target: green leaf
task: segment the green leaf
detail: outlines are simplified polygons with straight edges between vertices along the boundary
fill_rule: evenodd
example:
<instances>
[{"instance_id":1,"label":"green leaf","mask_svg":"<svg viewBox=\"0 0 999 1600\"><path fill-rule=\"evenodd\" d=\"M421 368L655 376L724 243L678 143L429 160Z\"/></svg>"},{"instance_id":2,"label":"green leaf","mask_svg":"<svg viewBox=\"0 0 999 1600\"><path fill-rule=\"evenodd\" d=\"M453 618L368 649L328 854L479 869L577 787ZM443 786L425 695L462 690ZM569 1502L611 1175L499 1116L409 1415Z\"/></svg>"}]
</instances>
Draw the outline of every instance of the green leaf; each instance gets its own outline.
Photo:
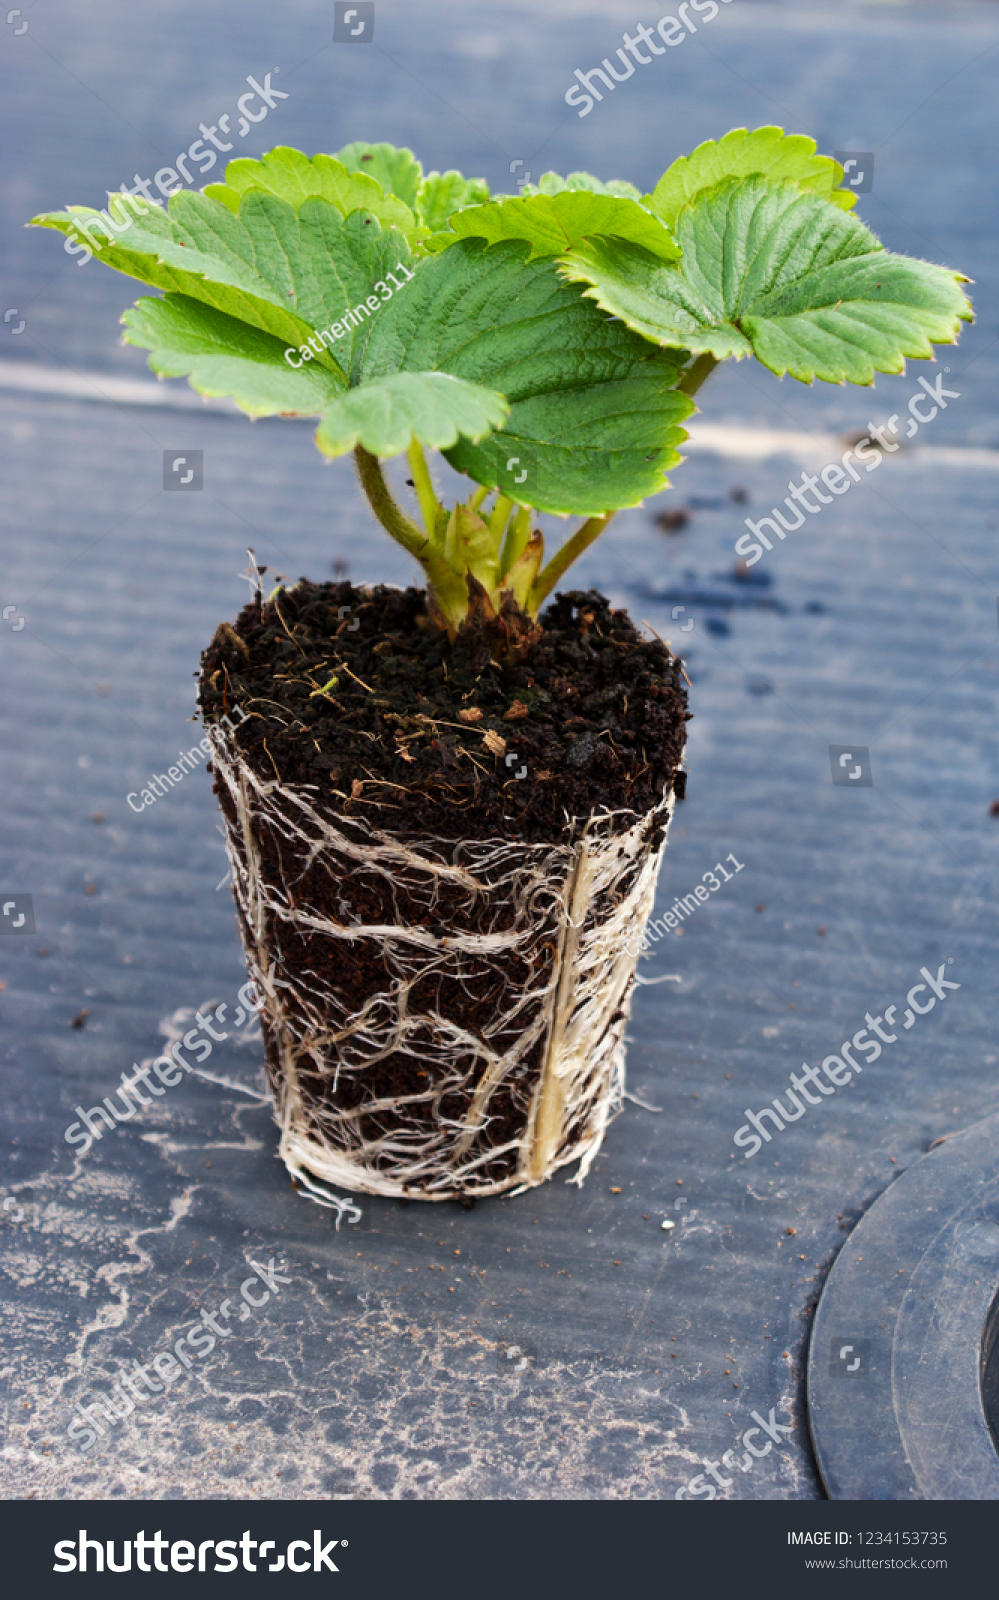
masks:
<instances>
[{"instance_id":1,"label":"green leaf","mask_svg":"<svg viewBox=\"0 0 999 1600\"><path fill-rule=\"evenodd\" d=\"M90 239L98 259L126 275L154 287L189 295L282 339L298 343L313 330L290 310L286 299L236 250L217 249L213 240L210 254L196 248L172 210L170 214L152 206L110 240L104 236L111 231L98 211L85 207L70 207L66 212L41 214L32 223ZM170 207L193 203L216 212L219 227L234 220L225 209L202 196L189 194L174 197ZM108 204L113 218L117 209L112 196ZM121 208L118 213L123 219L131 214Z\"/></svg>"},{"instance_id":2,"label":"green leaf","mask_svg":"<svg viewBox=\"0 0 999 1600\"><path fill-rule=\"evenodd\" d=\"M404 236L395 229L382 230L376 217L365 211L353 212L344 219L330 202L316 198L303 201L296 212L286 201L253 189L243 197L237 217L195 195L177 198L177 217L194 245L222 260L250 263L283 304L297 315L312 333L326 328L332 340L332 354L346 372L357 366L374 316L396 293L385 275L408 267L412 256ZM320 364L329 364L329 357L320 355ZM352 318L342 320L349 309Z\"/></svg>"},{"instance_id":3,"label":"green leaf","mask_svg":"<svg viewBox=\"0 0 999 1600\"><path fill-rule=\"evenodd\" d=\"M175 198L170 215L186 247L234 269L250 269L266 283L278 300L315 329L345 307L344 275L353 273L360 259L373 260L366 239L380 236L379 223L367 212L355 213L345 222L337 208L326 200L306 199L297 210L287 202L259 189L246 192L237 215L200 195L185 192ZM397 233L389 246L409 251Z\"/></svg>"},{"instance_id":4,"label":"green leaf","mask_svg":"<svg viewBox=\"0 0 999 1600\"><path fill-rule=\"evenodd\" d=\"M633 374L619 382L542 394L513 406L505 430L476 445L461 442L447 454L453 467L517 500L542 511L591 515L635 505L669 485L666 472L681 463L679 448L688 435L679 424L695 410L693 402L673 388L675 369L659 375L643 375L637 362Z\"/></svg>"},{"instance_id":5,"label":"green leaf","mask_svg":"<svg viewBox=\"0 0 999 1600\"><path fill-rule=\"evenodd\" d=\"M532 257L560 255L592 235L607 235L641 244L661 259L674 260L679 252L670 232L635 200L581 190L500 201L474 206L453 215L449 223L453 232L461 237L481 237L491 243L506 239L524 239L532 244Z\"/></svg>"},{"instance_id":6,"label":"green leaf","mask_svg":"<svg viewBox=\"0 0 999 1600\"><path fill-rule=\"evenodd\" d=\"M336 157L350 173L361 173L373 177L386 193L397 197L414 213L422 176L422 166L411 150L394 146L385 142L374 144L357 141L345 146L336 153Z\"/></svg>"},{"instance_id":7,"label":"green leaf","mask_svg":"<svg viewBox=\"0 0 999 1600\"><path fill-rule=\"evenodd\" d=\"M592 513L635 504L666 486L665 470L677 464L685 433L679 425L695 409L692 400L675 390L683 357L655 351L619 322L610 321L573 287L561 281L550 260L527 261L528 245L515 240L487 247L480 240L467 240L417 265L415 281L385 311L371 335L363 359L363 384L398 370L445 371L500 391L511 404L506 426L475 443L466 436L446 452L451 463L481 484L499 488L513 499L543 511Z\"/></svg>"},{"instance_id":8,"label":"green leaf","mask_svg":"<svg viewBox=\"0 0 999 1600\"><path fill-rule=\"evenodd\" d=\"M466 179L459 171L451 170L445 173L431 172L424 178L419 191L416 208L418 216L430 229L437 231L445 229L452 214L465 207L489 201L489 189L486 180L480 178Z\"/></svg>"},{"instance_id":9,"label":"green leaf","mask_svg":"<svg viewBox=\"0 0 999 1600\"><path fill-rule=\"evenodd\" d=\"M407 449L414 439L425 446L443 450L455 444L461 435L479 439L502 424L509 409L503 395L476 383L463 380L439 371L404 371L368 382L341 395L325 411L315 439L318 447L327 456L340 456L359 443L373 455L393 456Z\"/></svg>"},{"instance_id":10,"label":"green leaf","mask_svg":"<svg viewBox=\"0 0 999 1600\"><path fill-rule=\"evenodd\" d=\"M351 172L341 160L320 153L311 159L291 147L276 147L259 159L239 158L227 164L224 183L206 185L205 194L234 213L238 208L240 199L254 190L262 190L287 203L296 211L309 199L324 199L345 216L356 210L363 210L375 217L384 226L397 228L413 243L421 233L410 206L393 194L387 194L375 177L363 171Z\"/></svg>"},{"instance_id":11,"label":"green leaf","mask_svg":"<svg viewBox=\"0 0 999 1600\"><path fill-rule=\"evenodd\" d=\"M788 135L779 127L770 125L751 131L735 129L718 141L705 141L687 157L681 157L664 173L652 194L645 197L643 202L672 229L682 207L702 192L727 178L763 175L773 181L792 179L801 189L819 194L845 210L856 204L856 194L847 190L835 192L843 176L843 169L833 158L816 156L817 141L802 135Z\"/></svg>"},{"instance_id":12,"label":"green leaf","mask_svg":"<svg viewBox=\"0 0 999 1600\"><path fill-rule=\"evenodd\" d=\"M566 179L553 172L542 174L535 192L533 186L524 185L523 193L528 192L529 186L533 192L550 195L568 191L585 191L593 193L623 197L639 201L642 194L637 187L623 180L614 180L604 182L584 172L570 173Z\"/></svg>"},{"instance_id":13,"label":"green leaf","mask_svg":"<svg viewBox=\"0 0 999 1600\"><path fill-rule=\"evenodd\" d=\"M421 248L425 254L430 255L440 254L454 246L459 236L448 228L444 231L432 234L421 242Z\"/></svg>"},{"instance_id":14,"label":"green leaf","mask_svg":"<svg viewBox=\"0 0 999 1600\"><path fill-rule=\"evenodd\" d=\"M719 360L733 356L740 359L753 353L749 340L735 327L724 323L692 288L679 265L667 265L636 245L597 239L569 252L559 266L568 281L590 284L584 294L646 339L669 348L685 346L692 351L709 353Z\"/></svg>"},{"instance_id":15,"label":"green leaf","mask_svg":"<svg viewBox=\"0 0 999 1600\"><path fill-rule=\"evenodd\" d=\"M665 265L637 246L594 240L569 253L561 267L568 279L591 284L586 293L646 339L719 357L755 355L770 370L809 382L816 377L835 383L871 384L875 372L900 373L906 357L931 358L933 343L954 343L962 320L971 320L971 309L958 284L968 279L943 267L889 253L863 224L815 194L803 192L796 183L753 178L726 181L702 192L675 220L683 256L678 264Z\"/></svg>"},{"instance_id":16,"label":"green leaf","mask_svg":"<svg viewBox=\"0 0 999 1600\"><path fill-rule=\"evenodd\" d=\"M331 370L355 371L376 313L410 281L404 276L412 257L404 236L394 229L383 230L370 212L356 211L345 218L328 200L308 198L297 207L261 189L248 189L235 213L211 198L186 191L174 197L169 214L154 209L102 252L107 262L141 281L197 299L307 352L301 359ZM56 216L56 225L73 225L73 213ZM318 352L307 341L321 330Z\"/></svg>"},{"instance_id":17,"label":"green leaf","mask_svg":"<svg viewBox=\"0 0 999 1600\"><path fill-rule=\"evenodd\" d=\"M332 372L314 362L308 365L292 350L297 369L286 360L283 343L236 319L188 297L170 293L162 299L143 298L121 318L127 329L123 341L151 350L148 366L161 377L188 376L193 389L205 396L231 396L251 417L278 413L311 415L322 412L347 384L342 372Z\"/></svg>"}]
</instances>

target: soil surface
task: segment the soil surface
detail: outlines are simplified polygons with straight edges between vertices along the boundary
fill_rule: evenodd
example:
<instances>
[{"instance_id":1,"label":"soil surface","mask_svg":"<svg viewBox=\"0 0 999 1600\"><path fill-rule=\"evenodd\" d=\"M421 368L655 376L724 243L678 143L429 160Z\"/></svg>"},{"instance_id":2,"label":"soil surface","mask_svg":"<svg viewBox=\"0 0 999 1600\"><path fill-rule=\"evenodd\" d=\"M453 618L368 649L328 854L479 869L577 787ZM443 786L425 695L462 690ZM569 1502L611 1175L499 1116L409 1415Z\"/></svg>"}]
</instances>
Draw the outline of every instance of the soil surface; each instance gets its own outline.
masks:
<instances>
[{"instance_id":1,"label":"soil surface","mask_svg":"<svg viewBox=\"0 0 999 1600\"><path fill-rule=\"evenodd\" d=\"M336 811L361 816L404 837L482 838L499 831L506 839L558 843L571 819L602 809L647 813L671 787L682 800L686 774L679 769L689 716L681 662L658 640L642 640L624 610L614 611L597 591L561 593L541 615L541 636L513 662L497 662L490 639L480 628L460 635L455 643L428 623L423 592L384 587L356 588L348 582L317 584L304 581L246 605L233 626L223 623L203 656L198 705L209 724L227 713L238 726L237 741L257 773L326 790Z\"/></svg>"}]
</instances>

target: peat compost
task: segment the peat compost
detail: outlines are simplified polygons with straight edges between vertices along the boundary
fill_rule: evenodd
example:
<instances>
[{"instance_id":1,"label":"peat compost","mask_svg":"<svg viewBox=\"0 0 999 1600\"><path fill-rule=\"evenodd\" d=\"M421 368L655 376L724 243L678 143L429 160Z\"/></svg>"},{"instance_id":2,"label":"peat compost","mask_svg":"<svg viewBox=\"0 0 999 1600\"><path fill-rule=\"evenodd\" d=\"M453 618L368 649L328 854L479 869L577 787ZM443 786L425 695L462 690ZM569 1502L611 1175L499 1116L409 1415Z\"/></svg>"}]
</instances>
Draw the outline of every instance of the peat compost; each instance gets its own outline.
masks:
<instances>
[{"instance_id":1,"label":"peat compost","mask_svg":"<svg viewBox=\"0 0 999 1600\"><path fill-rule=\"evenodd\" d=\"M614 611L597 591L563 593L541 614L541 637L508 664L494 659L494 644L481 626L460 634L454 644L428 621L423 591L301 581L296 587L246 605L233 627L223 623L203 657L199 704L207 724L238 708L246 714L235 740L254 770L288 784L317 785L344 815L363 815L403 837L482 838L494 830L508 840L555 843L564 835L570 817L583 818L599 810L648 812L671 790L682 800L686 774L679 770L689 716L681 662L658 640L642 640L624 610Z\"/></svg>"},{"instance_id":2,"label":"peat compost","mask_svg":"<svg viewBox=\"0 0 999 1600\"><path fill-rule=\"evenodd\" d=\"M216 790L223 811L240 923L252 977L263 990L262 1028L287 1165L311 1189L309 1175L348 1188L442 1199L540 1182L558 1166L582 1156L584 1172L622 1098L625 1026L635 963L627 954L650 912L673 796L681 793L686 704L680 663L661 642L642 640L627 617L594 591L560 594L516 652L498 661L501 633L476 624L452 643L428 622L421 592L303 582L246 606L234 626L222 624L203 658L199 705L212 731Z\"/></svg>"}]
</instances>

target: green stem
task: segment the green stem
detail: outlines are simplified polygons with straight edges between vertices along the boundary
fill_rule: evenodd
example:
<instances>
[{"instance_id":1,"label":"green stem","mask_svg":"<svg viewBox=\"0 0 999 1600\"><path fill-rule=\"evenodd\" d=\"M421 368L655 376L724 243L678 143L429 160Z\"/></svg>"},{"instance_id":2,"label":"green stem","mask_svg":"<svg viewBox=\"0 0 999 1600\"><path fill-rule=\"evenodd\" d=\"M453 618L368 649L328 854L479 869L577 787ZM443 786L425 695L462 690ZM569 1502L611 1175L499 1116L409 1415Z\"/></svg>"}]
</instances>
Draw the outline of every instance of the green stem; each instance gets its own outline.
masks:
<instances>
[{"instance_id":1,"label":"green stem","mask_svg":"<svg viewBox=\"0 0 999 1600\"><path fill-rule=\"evenodd\" d=\"M611 511L599 516L589 518L566 542L539 573L530 593L528 608L530 614L536 617L541 605L569 567L602 533L615 513Z\"/></svg>"},{"instance_id":2,"label":"green stem","mask_svg":"<svg viewBox=\"0 0 999 1600\"><path fill-rule=\"evenodd\" d=\"M679 391L691 396L695 394L718 364L718 359L709 353L701 354L686 370L677 386Z\"/></svg>"},{"instance_id":3,"label":"green stem","mask_svg":"<svg viewBox=\"0 0 999 1600\"><path fill-rule=\"evenodd\" d=\"M469 510L478 511L483 502L491 491L490 486L485 485L477 488L468 501Z\"/></svg>"},{"instance_id":4,"label":"green stem","mask_svg":"<svg viewBox=\"0 0 999 1600\"><path fill-rule=\"evenodd\" d=\"M353 453L362 487L376 517L389 534L423 565L431 543L421 529L403 513L392 498L377 456L371 454L358 443Z\"/></svg>"},{"instance_id":5,"label":"green stem","mask_svg":"<svg viewBox=\"0 0 999 1600\"><path fill-rule=\"evenodd\" d=\"M414 484L424 523L429 536L434 539L435 533L438 503L422 448L419 442L414 437L407 451L407 458L413 474Z\"/></svg>"}]
</instances>

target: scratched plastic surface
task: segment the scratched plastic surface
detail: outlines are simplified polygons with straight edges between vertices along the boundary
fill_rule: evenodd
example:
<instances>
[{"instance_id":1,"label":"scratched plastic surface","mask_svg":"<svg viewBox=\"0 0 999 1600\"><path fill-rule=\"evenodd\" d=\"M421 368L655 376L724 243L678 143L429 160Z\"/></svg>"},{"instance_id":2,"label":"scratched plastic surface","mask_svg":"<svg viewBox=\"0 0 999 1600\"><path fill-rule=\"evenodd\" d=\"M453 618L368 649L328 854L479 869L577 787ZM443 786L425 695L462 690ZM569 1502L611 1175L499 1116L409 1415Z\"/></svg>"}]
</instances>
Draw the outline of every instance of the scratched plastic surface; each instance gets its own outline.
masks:
<instances>
[{"instance_id":1,"label":"scratched plastic surface","mask_svg":"<svg viewBox=\"0 0 999 1600\"><path fill-rule=\"evenodd\" d=\"M322 465L305 424L0 395L8 543L1 598L18 609L0 628L5 813L2 889L32 896L37 931L0 938L4 1139L5 1476L9 1495L66 1496L644 1497L811 1498L822 1494L808 1442L802 1379L811 1308L852 1220L936 1137L982 1118L996 1106L993 940L999 591L994 470L894 460L753 569L770 583L734 584L731 548L746 515L763 516L808 463L789 456L752 463L694 454L659 501L620 516L577 573L685 648L692 685L689 799L678 809L659 895L660 914L723 861L732 877L643 963L644 977L680 976L636 994L629 1060L629 1102L582 1192L563 1183L470 1210L362 1201L360 1223L316 1208L290 1190L261 1088L260 1046L245 1036L216 1043L201 1080L186 1079L80 1157L63 1140L77 1104L95 1105L211 1001L234 1008L243 973L210 780L200 768L139 815L125 801L201 736L191 717L198 651L245 597L245 546L279 573L323 578L341 558L356 580L410 582L411 569L367 519L347 463ZM562 117L573 66L593 66L635 21L631 11L435 10L411 19L379 3L375 49L343 55L311 7L240 7L238 58L228 38L233 14L108 7L84 22L58 3L30 13L31 27L95 94L38 51L25 56L6 109L13 214L101 195L135 168L148 175L276 63L289 92L248 154L277 142L330 149L359 134L414 144L428 166L458 165L508 185L510 160L651 181L672 156L731 125L781 118L832 148L878 148L876 189L859 207L888 245L965 268L975 279L983 323L943 357L956 399L926 432L926 445L999 445L987 211L970 200L992 163L994 137L979 54L998 37L986 8L759 6L743 0L664 62L643 69L584 121ZM12 231L11 295L28 324L2 357L143 377L143 357L114 343L131 286L93 265L78 271L53 236ZM807 1063L817 1065L864 1025L950 958L951 990L868 1069L745 1160L732 1135ZM796 386L745 364L705 390L706 419L845 433L904 409L922 366L864 392ZM65 1435L75 1412L223 1305L270 1259L288 1281L242 1320L233 1309L215 1348L83 1454ZM161 490L163 449L204 450L203 492ZM827 746L869 747L872 787L833 786ZM693 498L705 503L678 536L659 534L651 516Z\"/></svg>"}]
</instances>

